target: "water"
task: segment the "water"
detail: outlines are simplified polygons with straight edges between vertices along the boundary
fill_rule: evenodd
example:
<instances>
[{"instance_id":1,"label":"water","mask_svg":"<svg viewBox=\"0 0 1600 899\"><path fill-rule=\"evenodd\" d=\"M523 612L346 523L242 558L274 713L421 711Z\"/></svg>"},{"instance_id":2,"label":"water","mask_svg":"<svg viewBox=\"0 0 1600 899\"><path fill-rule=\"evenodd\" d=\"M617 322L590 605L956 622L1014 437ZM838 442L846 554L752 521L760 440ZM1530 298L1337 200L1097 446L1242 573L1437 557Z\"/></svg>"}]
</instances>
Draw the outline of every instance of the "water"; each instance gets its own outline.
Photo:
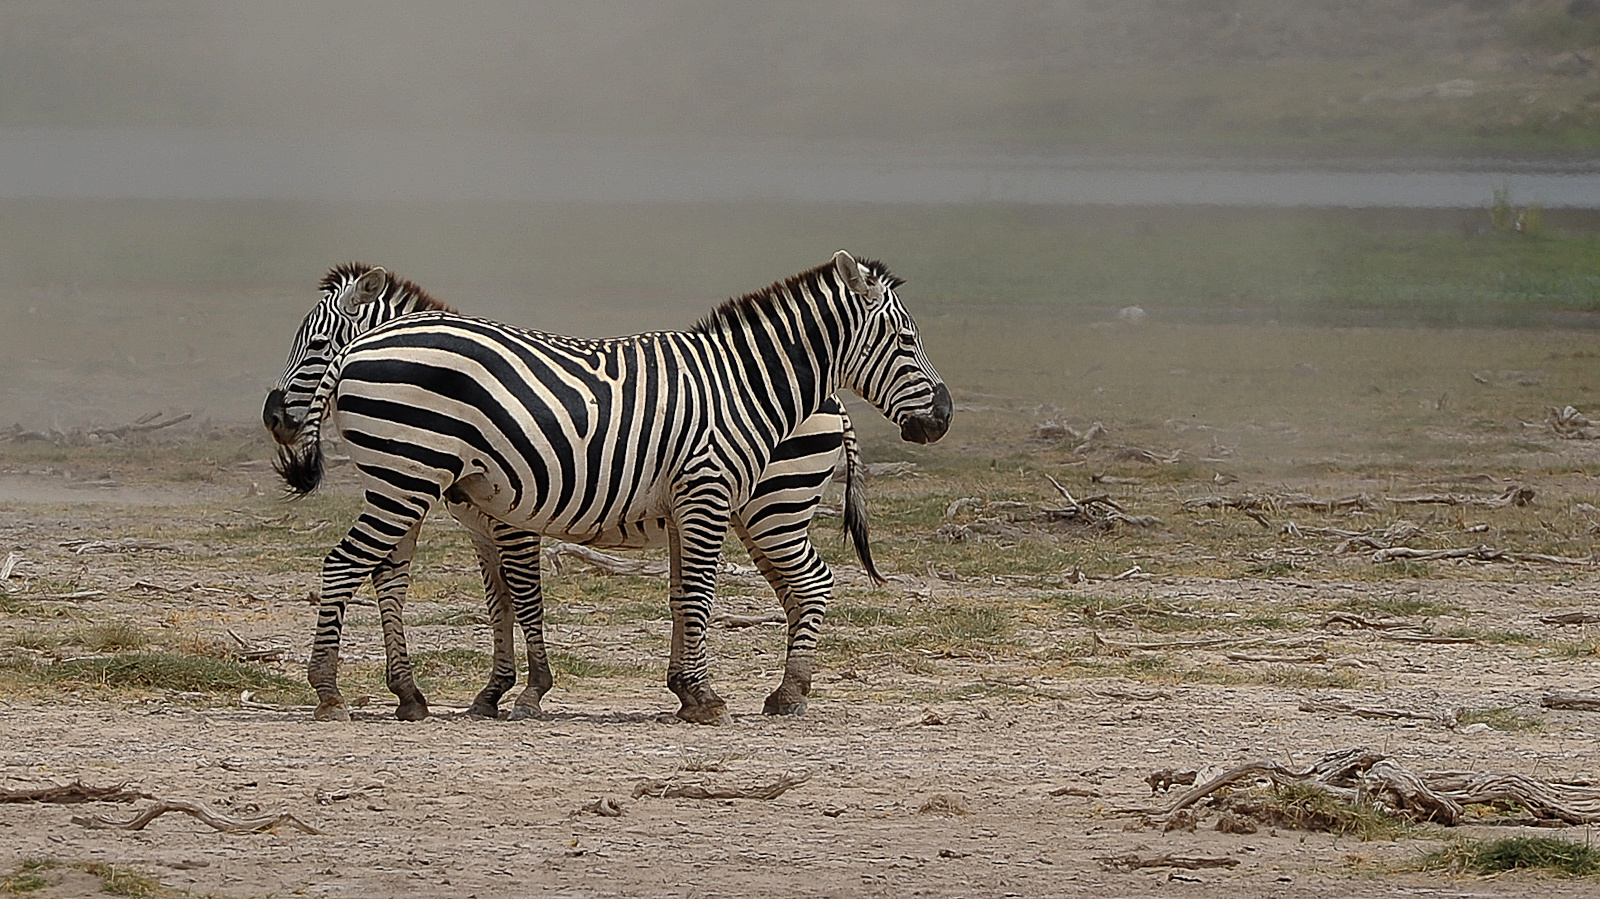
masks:
<instances>
[{"instance_id":1,"label":"water","mask_svg":"<svg viewBox=\"0 0 1600 899\"><path fill-rule=\"evenodd\" d=\"M1600 209L1600 160L1552 162L1439 158L1294 161L1235 157L1076 155L1045 156L983 151L938 151L863 143L806 145L746 140L714 142L533 136L477 132L292 134L185 128L0 128L0 198L246 200L419 200L620 203L757 201L958 204L981 202L1054 205L1411 208L1483 208L1497 188L1508 188L1516 203L1536 202L1553 209Z\"/></svg>"}]
</instances>

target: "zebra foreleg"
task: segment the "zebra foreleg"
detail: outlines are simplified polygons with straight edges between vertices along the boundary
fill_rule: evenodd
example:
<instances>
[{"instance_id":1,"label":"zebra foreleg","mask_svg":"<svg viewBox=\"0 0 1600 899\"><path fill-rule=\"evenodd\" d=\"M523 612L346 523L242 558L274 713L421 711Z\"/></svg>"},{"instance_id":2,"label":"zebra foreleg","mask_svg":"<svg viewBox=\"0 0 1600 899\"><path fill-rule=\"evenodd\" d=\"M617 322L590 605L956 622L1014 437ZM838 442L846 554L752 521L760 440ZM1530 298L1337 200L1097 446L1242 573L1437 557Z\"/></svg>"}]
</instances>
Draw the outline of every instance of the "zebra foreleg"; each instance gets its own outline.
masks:
<instances>
[{"instance_id":1,"label":"zebra foreleg","mask_svg":"<svg viewBox=\"0 0 1600 899\"><path fill-rule=\"evenodd\" d=\"M720 522L698 516L681 524L669 518L668 530L671 562L670 604L673 623L673 633L666 685L681 701L677 717L688 722L703 724L726 724L732 721L724 700L710 687L705 636L713 602L716 571L722 541L727 529L727 520L724 516Z\"/></svg>"},{"instance_id":2,"label":"zebra foreleg","mask_svg":"<svg viewBox=\"0 0 1600 899\"><path fill-rule=\"evenodd\" d=\"M812 679L814 660L820 626L834 585L831 571L815 550L804 530L797 536L776 531L753 536L736 516L732 526L750 553L758 569L773 588L785 612L788 626L785 671L780 685L764 702L763 713L769 715L799 715L805 712Z\"/></svg>"},{"instance_id":3,"label":"zebra foreleg","mask_svg":"<svg viewBox=\"0 0 1600 899\"><path fill-rule=\"evenodd\" d=\"M427 701L415 683L413 669L408 656L403 620L403 608L410 581L409 565L414 555L420 524L420 520L400 541L387 558L373 570L371 577L376 596L386 656L386 677L388 688L399 700L395 715L399 720L416 721L426 718L428 714Z\"/></svg>"}]
</instances>

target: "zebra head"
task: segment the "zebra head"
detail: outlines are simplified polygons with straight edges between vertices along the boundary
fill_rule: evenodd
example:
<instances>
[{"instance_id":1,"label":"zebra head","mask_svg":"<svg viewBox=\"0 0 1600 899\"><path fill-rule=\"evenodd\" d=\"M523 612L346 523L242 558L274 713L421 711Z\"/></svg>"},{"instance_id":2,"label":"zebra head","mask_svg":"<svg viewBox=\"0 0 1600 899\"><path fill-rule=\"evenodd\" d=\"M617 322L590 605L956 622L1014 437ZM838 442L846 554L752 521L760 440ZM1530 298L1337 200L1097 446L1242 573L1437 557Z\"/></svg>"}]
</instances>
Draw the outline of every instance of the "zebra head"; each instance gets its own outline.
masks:
<instances>
[{"instance_id":1,"label":"zebra head","mask_svg":"<svg viewBox=\"0 0 1600 899\"><path fill-rule=\"evenodd\" d=\"M953 409L949 390L926 357L916 325L894 292L903 282L879 262L868 260L859 263L842 249L834 257L834 269L850 293L865 305L866 313L854 350L844 357L843 382L901 427L902 440L923 444L938 441L948 430Z\"/></svg>"},{"instance_id":2,"label":"zebra head","mask_svg":"<svg viewBox=\"0 0 1600 899\"><path fill-rule=\"evenodd\" d=\"M292 445L300 431L306 411L320 379L337 353L359 334L399 314L391 286L396 283L383 268L351 262L331 269L321 283L322 297L304 318L295 336L286 367L276 386L268 393L263 410L263 422L279 444Z\"/></svg>"}]
</instances>

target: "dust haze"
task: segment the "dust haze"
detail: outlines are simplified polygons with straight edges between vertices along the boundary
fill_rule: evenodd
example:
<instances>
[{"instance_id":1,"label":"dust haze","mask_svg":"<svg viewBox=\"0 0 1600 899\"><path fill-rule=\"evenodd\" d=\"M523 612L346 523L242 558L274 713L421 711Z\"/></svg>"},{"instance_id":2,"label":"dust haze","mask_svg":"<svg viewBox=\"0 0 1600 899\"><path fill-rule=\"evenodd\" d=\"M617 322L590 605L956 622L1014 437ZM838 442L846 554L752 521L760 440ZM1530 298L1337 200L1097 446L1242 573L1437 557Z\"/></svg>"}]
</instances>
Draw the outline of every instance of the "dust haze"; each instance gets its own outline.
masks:
<instances>
[{"instance_id":1,"label":"dust haze","mask_svg":"<svg viewBox=\"0 0 1600 899\"><path fill-rule=\"evenodd\" d=\"M0 424L35 430L114 424L158 410L229 423L251 421L323 270L353 258L387 266L464 309L552 330L598 335L688 324L712 303L816 264L840 246L885 259L917 287L912 306L934 320L939 304L991 302L987 291L943 276L983 268L979 254L917 258L934 230L950 243L962 209L999 202L1077 203L1046 198L1026 159L1088 148L1100 159L1187 151L1182 136L1209 105L1179 91L1192 71L1248 71L1288 59L1341 64L1401 56L1473 62L1498 55L1511 3L1275 3L1262 0L1147 0L1143 2L828 2L797 5L697 0L681 3L157 3L104 5L5 3L0 18L0 190ZM909 227L862 206L914 208ZM1023 269L1011 277L1041 281L1031 299L1050 302L1048 279ZM935 322L928 337L935 353L948 337ZM1114 186L1092 202L1119 203Z\"/></svg>"}]
</instances>

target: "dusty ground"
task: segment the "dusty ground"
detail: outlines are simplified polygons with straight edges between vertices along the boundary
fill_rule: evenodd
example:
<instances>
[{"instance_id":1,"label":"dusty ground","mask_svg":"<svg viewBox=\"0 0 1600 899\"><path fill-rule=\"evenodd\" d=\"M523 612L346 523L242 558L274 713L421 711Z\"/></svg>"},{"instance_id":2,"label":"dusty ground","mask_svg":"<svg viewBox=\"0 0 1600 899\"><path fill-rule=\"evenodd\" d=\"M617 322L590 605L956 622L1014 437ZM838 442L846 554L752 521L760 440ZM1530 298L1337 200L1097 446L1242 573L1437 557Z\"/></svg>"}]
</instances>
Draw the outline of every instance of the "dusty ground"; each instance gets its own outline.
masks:
<instances>
[{"instance_id":1,"label":"dusty ground","mask_svg":"<svg viewBox=\"0 0 1600 899\"><path fill-rule=\"evenodd\" d=\"M656 676L567 679L545 701L546 721L481 723L458 714L469 693L434 697L437 716L421 724L394 721L382 693L349 724L315 724L305 708L258 709L169 692L106 696L86 687L62 696L25 688L0 700L0 788L125 782L159 799L199 801L228 816L290 813L320 831L224 835L181 813L161 816L142 831L90 830L71 821L76 814L126 819L149 804L0 805L0 865L11 871L23 859L113 863L153 874L168 888L222 896L659 896L1393 896L1595 896L1594 880L1471 879L1407 870L1420 855L1454 836L1511 833L1515 828L1423 829L1395 842L1262 827L1254 834L1220 834L1209 817L1194 830L1164 831L1128 808L1162 809L1177 793L1153 796L1144 779L1159 768L1198 769L1201 778L1258 759L1303 766L1330 751L1366 745L1414 770L1510 771L1558 781L1600 773L1600 716L1538 708L1545 691L1595 689L1594 659L1508 642L1405 645L1368 632L1338 632L1331 656L1296 671L1361 673L1351 689L1312 686L1265 663L1227 662L1224 648L1186 651L1186 664L1232 665L1245 674L1235 684L1078 673L1028 656L932 658L926 666L866 655L823 666L806 716L773 721L756 713L781 664L781 634L773 627L715 634L718 681L737 715L731 728L678 724ZM275 566L205 539L206 528L270 509L274 499L247 496L264 475L258 463L241 463L194 483L111 486L91 471L0 475L0 553L20 558L3 589L70 622L123 620L204 640L235 632L253 645L285 648L282 670L297 678L309 641L315 557ZM1332 605L1379 591L1414 594L1452 612L1428 625L1579 640L1578 630L1538 622L1554 610L1594 608L1595 572L1581 568L1527 579L1440 576L1380 587L1363 580L1161 578L1087 581L1073 590L1104 605L1229 606L1256 613ZM1467 727L1300 712L1310 696L1422 711L1501 709L1539 721L1536 730ZM554 643L657 665L635 637L667 629L665 620L589 623L579 618L552 629ZM1023 587L961 578L900 577L885 604L980 602ZM810 778L774 799L683 799L633 795L644 779L736 789L768 785L787 773ZM1065 615L1031 638L1051 646L1095 632L1122 641L1193 639L1207 634L1154 635ZM414 626L412 648L488 645L481 624ZM346 632L347 664L371 663L382 652L370 611L355 614ZM1170 854L1232 859L1227 868L1115 868L1108 858ZM764 607L758 583L733 577L724 589L735 609ZM85 875L57 872L63 882L33 895L72 896L93 886ZM1271 636L1326 641L1330 632L1296 625ZM621 816L594 813L601 800L616 800ZM1592 842L1593 827L1562 832ZM440 564L469 571L466 556ZM78 552L89 539L113 544Z\"/></svg>"}]
</instances>

